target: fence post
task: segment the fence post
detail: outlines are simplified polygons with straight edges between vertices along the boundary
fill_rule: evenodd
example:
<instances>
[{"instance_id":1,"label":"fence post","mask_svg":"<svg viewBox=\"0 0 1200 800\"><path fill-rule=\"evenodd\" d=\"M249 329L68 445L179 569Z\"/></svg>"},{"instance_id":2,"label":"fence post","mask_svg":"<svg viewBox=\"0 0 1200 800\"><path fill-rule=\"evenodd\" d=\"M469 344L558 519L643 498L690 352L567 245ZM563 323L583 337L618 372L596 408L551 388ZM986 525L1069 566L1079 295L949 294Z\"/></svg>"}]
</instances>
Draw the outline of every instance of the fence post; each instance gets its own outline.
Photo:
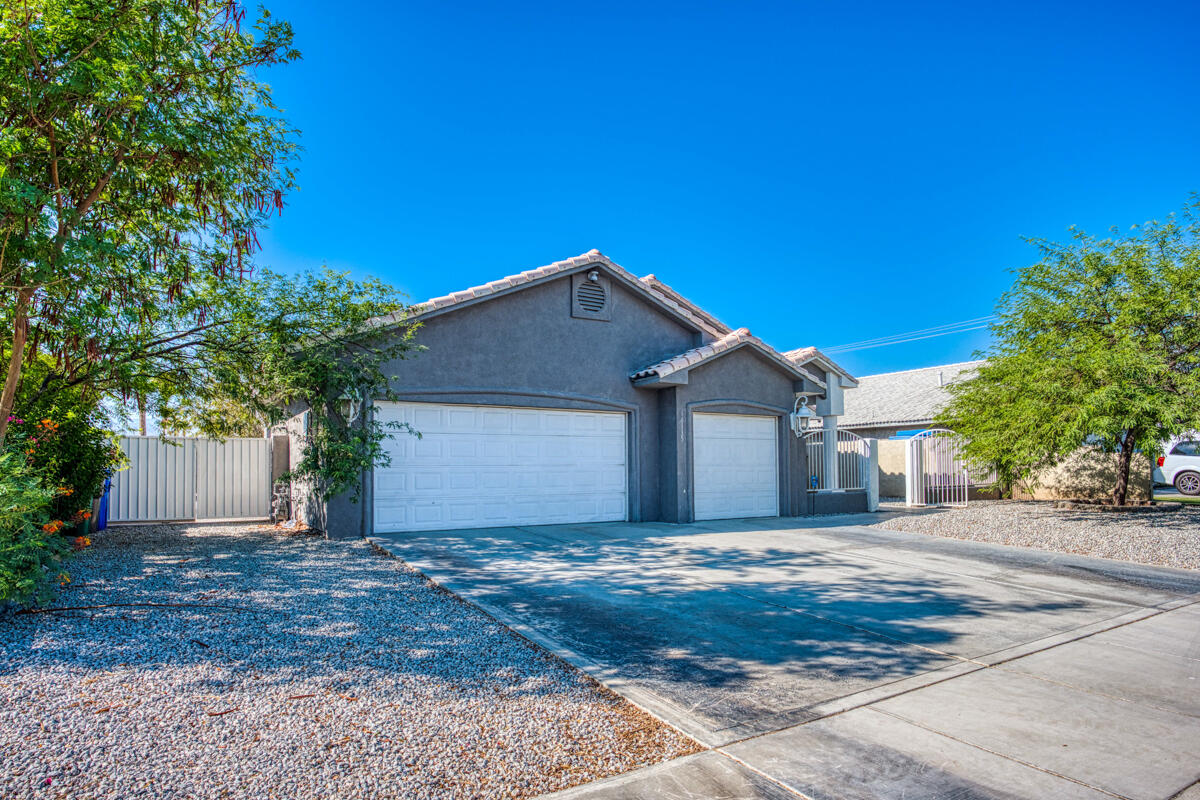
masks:
<instances>
[{"instance_id":1,"label":"fence post","mask_svg":"<svg viewBox=\"0 0 1200 800\"><path fill-rule=\"evenodd\" d=\"M905 440L905 490L906 506L911 507L919 505L917 490L918 482L923 479L920 474L922 468L917 459L918 450L915 446L917 441L913 438Z\"/></svg>"},{"instance_id":2,"label":"fence post","mask_svg":"<svg viewBox=\"0 0 1200 800\"><path fill-rule=\"evenodd\" d=\"M877 439L871 438L865 441L868 450L865 481L867 492L867 512L874 512L878 510L880 489L879 462L879 444Z\"/></svg>"},{"instance_id":3,"label":"fence post","mask_svg":"<svg viewBox=\"0 0 1200 800\"><path fill-rule=\"evenodd\" d=\"M823 424L823 472L822 489L833 490L840 488L839 475L839 455L837 421L837 417L825 417Z\"/></svg>"}]
</instances>

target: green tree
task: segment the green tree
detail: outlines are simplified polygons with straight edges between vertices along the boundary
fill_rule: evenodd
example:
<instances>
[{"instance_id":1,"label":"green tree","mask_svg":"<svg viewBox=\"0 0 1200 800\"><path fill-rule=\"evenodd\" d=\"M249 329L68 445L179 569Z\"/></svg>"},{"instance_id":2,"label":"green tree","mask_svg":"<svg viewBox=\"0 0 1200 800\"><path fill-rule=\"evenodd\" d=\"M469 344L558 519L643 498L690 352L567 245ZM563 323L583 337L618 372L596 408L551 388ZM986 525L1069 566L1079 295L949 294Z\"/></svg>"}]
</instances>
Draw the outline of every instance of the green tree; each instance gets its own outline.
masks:
<instances>
[{"instance_id":1,"label":"green tree","mask_svg":"<svg viewBox=\"0 0 1200 800\"><path fill-rule=\"evenodd\" d=\"M206 326L211 283L234 284L247 274L258 228L283 205L283 193L294 186L289 161L295 150L294 133L279 116L267 86L255 79L255 69L296 59L290 26L263 13L254 26L245 25L245 12L232 0L16 0L0 5L0 294L0 355L7 364L0 400L0 443L2 447L23 366L42 353L52 356L62 377L92 381L124 396L146 391L137 361L111 358L118 351L159 354ZM185 304L190 318L171 309Z\"/></svg>"},{"instance_id":2,"label":"green tree","mask_svg":"<svg viewBox=\"0 0 1200 800\"><path fill-rule=\"evenodd\" d=\"M1098 239L1076 229L1070 243L1030 239L1041 255L1039 262L1019 270L1014 285L998 304L993 344L977 377L951 387L952 400L937 422L964 436L967 457L996 467L1002 488L1035 480L1039 470L1058 463L1084 445L1096 445L1117 455L1117 476L1111 495L1113 504L1125 505L1134 452L1158 453L1167 437L1200 426L1200 205L1194 202L1164 222L1152 221L1123 235L1114 227L1111 237Z\"/></svg>"},{"instance_id":3,"label":"green tree","mask_svg":"<svg viewBox=\"0 0 1200 800\"><path fill-rule=\"evenodd\" d=\"M357 499L363 469L389 463L383 442L392 430L367 412L370 399L393 398L398 362L420 351L413 338L417 328L407 319L407 309L394 289L377 280L354 281L345 274L327 270L287 276L265 271L258 277L234 284L213 284L207 301L214 313L200 341L159 360L143 362L143 369L154 370L158 394L150 399L168 431L197 432L219 438L260 432L300 412L308 412L308 427L302 455L290 476L324 500L347 491Z\"/></svg>"}]
</instances>

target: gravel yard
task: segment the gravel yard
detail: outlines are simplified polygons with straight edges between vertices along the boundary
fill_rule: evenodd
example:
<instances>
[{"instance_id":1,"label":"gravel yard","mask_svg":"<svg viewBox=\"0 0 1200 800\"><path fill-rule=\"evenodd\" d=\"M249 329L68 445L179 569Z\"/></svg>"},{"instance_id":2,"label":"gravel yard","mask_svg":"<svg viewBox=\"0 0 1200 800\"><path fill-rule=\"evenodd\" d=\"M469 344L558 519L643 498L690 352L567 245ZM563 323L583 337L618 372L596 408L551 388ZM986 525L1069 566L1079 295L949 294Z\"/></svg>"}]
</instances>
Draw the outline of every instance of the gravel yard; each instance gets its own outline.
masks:
<instances>
[{"instance_id":1,"label":"gravel yard","mask_svg":"<svg viewBox=\"0 0 1200 800\"><path fill-rule=\"evenodd\" d=\"M1148 513L1119 513L1054 509L1050 503L999 501L972 501L967 508L938 510L930 513L906 514L877 523L873 527L1000 544L1021 546L1161 566L1200 570L1200 509L1189 508L1176 512Z\"/></svg>"},{"instance_id":2,"label":"gravel yard","mask_svg":"<svg viewBox=\"0 0 1200 800\"><path fill-rule=\"evenodd\" d=\"M528 797L608 776L699 749L695 744L427 581L405 564L375 555L364 541L331 543L315 537L281 535L264 526L165 526L112 528L69 565L73 580L52 605L59 608L117 604L110 607L0 617L0 797L129 798L341 798Z\"/></svg>"}]
</instances>

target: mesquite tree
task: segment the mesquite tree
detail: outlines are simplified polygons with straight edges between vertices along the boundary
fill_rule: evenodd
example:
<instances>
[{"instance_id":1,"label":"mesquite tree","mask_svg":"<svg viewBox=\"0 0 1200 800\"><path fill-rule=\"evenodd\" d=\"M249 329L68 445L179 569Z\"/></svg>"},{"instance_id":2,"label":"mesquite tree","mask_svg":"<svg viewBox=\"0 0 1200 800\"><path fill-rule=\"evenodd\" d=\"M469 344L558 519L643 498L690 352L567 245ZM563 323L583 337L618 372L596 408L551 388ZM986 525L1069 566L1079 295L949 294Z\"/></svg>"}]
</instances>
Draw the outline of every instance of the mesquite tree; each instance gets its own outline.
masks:
<instances>
[{"instance_id":1,"label":"mesquite tree","mask_svg":"<svg viewBox=\"0 0 1200 800\"><path fill-rule=\"evenodd\" d=\"M984 355L988 360L975 378L951 387L952 400L938 422L964 436L967 455L976 462L995 465L1003 485L1033 480L1040 470L1059 463L1082 446L1095 445L1117 455L1117 475L1111 494L1113 504L1125 505L1133 453L1157 454L1168 437L1200 426L1200 212L1200 203L1194 202L1164 222L1150 222L1123 235L1115 228L1109 238L1099 239L1077 230L1069 243L1029 240L1042 253L1039 262L1018 271L1015 284L998 305L999 322L994 326L995 344Z\"/></svg>"},{"instance_id":2,"label":"mesquite tree","mask_svg":"<svg viewBox=\"0 0 1200 800\"><path fill-rule=\"evenodd\" d=\"M291 27L266 13L253 25L247 24L243 9L231 0L13 0L0 5L0 323L0 354L7 363L0 403L0 442L2 446L23 364L45 353L55 359L59 374L69 379L87 374L108 391L127 396L150 390L133 360L118 360L132 348L152 355L182 346L179 336L205 330L210 310L202 299L212 286L240 281L248 272L259 226L282 208L284 192L293 187L294 133L280 117L266 85L255 80L255 70L294 59ZM205 276L204 291L196 291L197 276ZM187 309L186 325L174 307Z\"/></svg>"}]
</instances>

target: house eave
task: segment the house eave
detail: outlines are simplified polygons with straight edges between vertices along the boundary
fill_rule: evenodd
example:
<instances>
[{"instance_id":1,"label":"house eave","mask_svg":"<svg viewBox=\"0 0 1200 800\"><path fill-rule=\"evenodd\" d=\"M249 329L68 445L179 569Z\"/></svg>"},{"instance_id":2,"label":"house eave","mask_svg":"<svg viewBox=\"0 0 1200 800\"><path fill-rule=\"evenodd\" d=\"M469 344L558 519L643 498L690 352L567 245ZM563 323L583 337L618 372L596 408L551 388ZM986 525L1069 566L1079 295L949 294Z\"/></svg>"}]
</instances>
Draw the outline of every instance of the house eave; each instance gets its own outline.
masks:
<instances>
[{"instance_id":1,"label":"house eave","mask_svg":"<svg viewBox=\"0 0 1200 800\"><path fill-rule=\"evenodd\" d=\"M717 338L724 334L706 321L655 288L642 281L596 250L587 254L486 284L434 299L440 301L462 294L476 294L436 305L414 304L403 315L378 319L377 327L383 329L407 322L421 322L452 312L473 307L480 303L506 296L519 291L593 269L599 269L628 290L692 331ZM528 279L516 280L528 272L536 272L543 269L547 270L546 274ZM513 280L510 286L490 288L493 284L501 283L506 280ZM567 266L566 261L575 262Z\"/></svg>"}]
</instances>

